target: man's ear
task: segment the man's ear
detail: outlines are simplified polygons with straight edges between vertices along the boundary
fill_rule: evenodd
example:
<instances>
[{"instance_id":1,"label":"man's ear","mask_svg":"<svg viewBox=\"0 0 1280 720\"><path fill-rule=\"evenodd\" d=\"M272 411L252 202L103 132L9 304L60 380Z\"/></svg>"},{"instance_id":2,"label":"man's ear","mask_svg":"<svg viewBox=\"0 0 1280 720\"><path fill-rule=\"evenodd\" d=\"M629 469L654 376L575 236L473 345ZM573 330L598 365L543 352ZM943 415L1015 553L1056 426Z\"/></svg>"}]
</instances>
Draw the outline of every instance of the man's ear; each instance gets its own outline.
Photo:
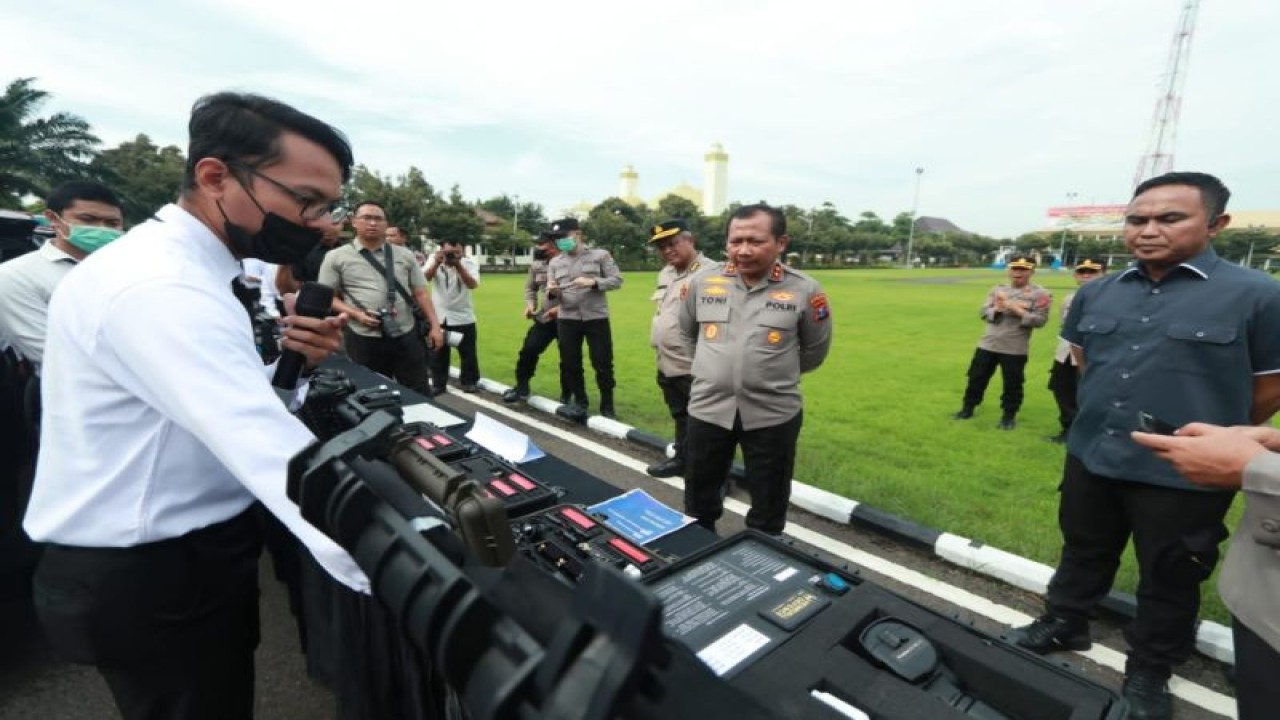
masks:
<instances>
[{"instance_id":1,"label":"man's ear","mask_svg":"<svg viewBox=\"0 0 1280 720\"><path fill-rule=\"evenodd\" d=\"M220 199L226 192L226 182L235 180L230 170L222 160L209 157L200 159L196 164L194 170L195 185L199 190L216 199Z\"/></svg>"},{"instance_id":2,"label":"man's ear","mask_svg":"<svg viewBox=\"0 0 1280 720\"><path fill-rule=\"evenodd\" d=\"M1228 214L1224 213L1216 217L1209 225L1211 239L1226 228L1230 223L1232 217Z\"/></svg>"}]
</instances>

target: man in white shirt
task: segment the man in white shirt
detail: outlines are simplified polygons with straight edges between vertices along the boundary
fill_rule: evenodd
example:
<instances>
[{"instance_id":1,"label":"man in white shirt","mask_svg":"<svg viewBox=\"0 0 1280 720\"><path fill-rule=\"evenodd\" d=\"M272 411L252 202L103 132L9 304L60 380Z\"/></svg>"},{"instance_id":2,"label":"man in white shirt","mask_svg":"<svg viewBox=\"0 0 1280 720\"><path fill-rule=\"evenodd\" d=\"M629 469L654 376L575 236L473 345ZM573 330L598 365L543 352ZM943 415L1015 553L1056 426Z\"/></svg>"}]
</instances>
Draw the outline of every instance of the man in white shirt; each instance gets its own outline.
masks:
<instances>
[{"instance_id":1,"label":"man in white shirt","mask_svg":"<svg viewBox=\"0 0 1280 720\"><path fill-rule=\"evenodd\" d=\"M465 255L465 248L456 240L443 240L439 248L429 259L425 269L426 280L433 284L431 296L436 312L446 332L460 333L458 345L461 365L459 383L463 392L472 393L476 391L480 375L476 346L477 331L471 293L479 284L480 271L477 263ZM437 393L443 392L447 384L450 361L450 343L444 343L431 357L432 390Z\"/></svg>"},{"instance_id":2,"label":"man in white shirt","mask_svg":"<svg viewBox=\"0 0 1280 720\"><path fill-rule=\"evenodd\" d=\"M181 198L67 275L51 303L44 380L43 443L24 529L46 548L35 578L35 602L42 626L57 651L69 660L97 665L125 719L239 720L253 717L253 653L258 640L257 563L261 547L254 515L258 501L281 521L336 580L367 593L369 582L347 553L305 521L285 493L287 461L314 438L281 403L254 348L250 325L230 286L246 256L283 264L298 260L314 247L352 167L351 148L335 129L288 106L259 96L220 92L197 100L190 119L190 142ZM314 365L338 349L343 316L321 319L287 316L283 345Z\"/></svg>"},{"instance_id":3,"label":"man in white shirt","mask_svg":"<svg viewBox=\"0 0 1280 720\"><path fill-rule=\"evenodd\" d=\"M123 227L122 205L115 193L101 184L85 181L72 181L55 188L46 199L45 215L56 235L38 250L0 264L0 333L20 355L30 362L38 372L43 359L49 301L55 288L75 265L87 255L120 235Z\"/></svg>"}]
</instances>

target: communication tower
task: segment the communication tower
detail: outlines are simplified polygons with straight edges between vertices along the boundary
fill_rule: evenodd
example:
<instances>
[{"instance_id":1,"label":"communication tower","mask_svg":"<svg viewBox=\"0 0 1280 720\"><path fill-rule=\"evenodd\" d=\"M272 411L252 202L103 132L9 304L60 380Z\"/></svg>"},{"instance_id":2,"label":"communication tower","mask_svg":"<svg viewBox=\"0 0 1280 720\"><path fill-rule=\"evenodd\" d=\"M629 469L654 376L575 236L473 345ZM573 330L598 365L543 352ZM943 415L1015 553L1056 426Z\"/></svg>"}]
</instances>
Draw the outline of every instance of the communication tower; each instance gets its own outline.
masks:
<instances>
[{"instance_id":1,"label":"communication tower","mask_svg":"<svg viewBox=\"0 0 1280 720\"><path fill-rule=\"evenodd\" d=\"M1156 102L1150 136L1145 154L1140 159L1134 178L1134 186L1149 178L1170 171L1173 166L1175 140L1180 111L1182 88L1185 81L1199 0L1188 0L1183 7L1167 60L1165 72L1161 79L1160 94Z\"/></svg>"}]
</instances>

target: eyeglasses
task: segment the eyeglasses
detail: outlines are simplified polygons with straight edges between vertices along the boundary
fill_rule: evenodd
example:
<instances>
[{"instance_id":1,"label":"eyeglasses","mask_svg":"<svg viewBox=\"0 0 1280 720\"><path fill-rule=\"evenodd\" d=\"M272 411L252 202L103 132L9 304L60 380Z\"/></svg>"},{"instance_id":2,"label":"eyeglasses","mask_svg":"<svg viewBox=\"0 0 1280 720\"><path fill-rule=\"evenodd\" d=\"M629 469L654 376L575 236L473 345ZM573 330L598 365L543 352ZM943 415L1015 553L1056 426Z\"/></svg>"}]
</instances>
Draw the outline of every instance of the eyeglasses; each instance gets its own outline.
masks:
<instances>
[{"instance_id":1,"label":"eyeglasses","mask_svg":"<svg viewBox=\"0 0 1280 720\"><path fill-rule=\"evenodd\" d=\"M327 216L338 217L340 212L345 216L345 211L341 207L341 200L326 201L311 194L299 191L270 177L245 163L227 163L228 167L242 170L271 184L289 196L300 205L300 218L306 221L318 220Z\"/></svg>"}]
</instances>

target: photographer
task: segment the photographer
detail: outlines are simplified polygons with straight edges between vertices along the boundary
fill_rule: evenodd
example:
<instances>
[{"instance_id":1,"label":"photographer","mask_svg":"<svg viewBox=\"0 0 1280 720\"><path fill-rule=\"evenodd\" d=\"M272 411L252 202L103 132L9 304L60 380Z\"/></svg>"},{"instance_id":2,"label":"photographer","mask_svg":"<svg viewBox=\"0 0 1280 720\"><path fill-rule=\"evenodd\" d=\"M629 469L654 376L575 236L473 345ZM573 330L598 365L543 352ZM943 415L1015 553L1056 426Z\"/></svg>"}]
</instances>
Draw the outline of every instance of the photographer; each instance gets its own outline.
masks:
<instances>
[{"instance_id":1,"label":"photographer","mask_svg":"<svg viewBox=\"0 0 1280 720\"><path fill-rule=\"evenodd\" d=\"M479 284L479 266L466 256L463 246L454 240L442 240L440 248L430 257L425 269L425 277L433 286L432 301L446 331L459 333L462 337L458 343L460 359L460 386L463 392L474 393L480 377L476 347L477 331L471 293ZM444 393L447 384L450 359L450 346L446 342L431 358L431 378L435 394Z\"/></svg>"},{"instance_id":2,"label":"photographer","mask_svg":"<svg viewBox=\"0 0 1280 720\"><path fill-rule=\"evenodd\" d=\"M335 288L334 311L347 314L351 320L346 337L346 350L352 360L423 394L430 394L427 366L427 349L422 342L424 334L433 349L443 346L443 336L421 271L409 249L385 242L386 212L378 202L363 201L354 208L355 242L333 249L324 257L318 281ZM415 312L421 312L425 327L420 327Z\"/></svg>"}]
</instances>

